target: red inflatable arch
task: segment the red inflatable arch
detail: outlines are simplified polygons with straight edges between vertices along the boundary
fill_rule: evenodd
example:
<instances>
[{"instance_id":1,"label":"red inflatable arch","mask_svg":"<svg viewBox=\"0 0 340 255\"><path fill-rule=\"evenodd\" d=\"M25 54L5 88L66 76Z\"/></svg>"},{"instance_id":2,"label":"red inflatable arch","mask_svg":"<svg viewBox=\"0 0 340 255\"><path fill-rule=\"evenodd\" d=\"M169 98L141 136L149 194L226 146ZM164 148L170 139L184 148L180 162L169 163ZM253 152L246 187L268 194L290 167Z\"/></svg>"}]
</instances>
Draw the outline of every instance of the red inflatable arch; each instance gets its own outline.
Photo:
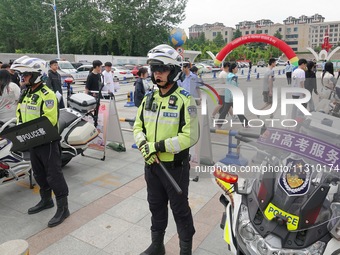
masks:
<instances>
[{"instance_id":1,"label":"red inflatable arch","mask_svg":"<svg viewBox=\"0 0 340 255\"><path fill-rule=\"evenodd\" d=\"M231 42L226 45L217 55L215 60L215 64L219 65L227 55L229 52L241 45L248 43L257 42L266 43L271 45L281 50L287 57L292 65L297 66L298 66L298 59L295 53L290 46L289 46L283 41L273 36L271 36L264 34L250 34L252 35L248 35L237 38Z\"/></svg>"}]
</instances>

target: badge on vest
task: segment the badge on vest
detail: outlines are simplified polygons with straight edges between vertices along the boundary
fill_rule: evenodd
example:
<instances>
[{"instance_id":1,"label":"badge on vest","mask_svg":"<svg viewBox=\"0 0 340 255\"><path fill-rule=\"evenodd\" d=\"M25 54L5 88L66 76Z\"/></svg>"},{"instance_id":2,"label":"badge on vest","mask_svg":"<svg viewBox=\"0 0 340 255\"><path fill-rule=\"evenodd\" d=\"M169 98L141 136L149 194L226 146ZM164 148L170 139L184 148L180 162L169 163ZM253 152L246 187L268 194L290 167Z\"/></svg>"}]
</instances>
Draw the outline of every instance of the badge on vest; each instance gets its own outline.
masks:
<instances>
[{"instance_id":1,"label":"badge on vest","mask_svg":"<svg viewBox=\"0 0 340 255\"><path fill-rule=\"evenodd\" d=\"M178 105L177 107L176 103L178 99L175 95L170 95L170 97L168 103L168 108L171 109L178 109Z\"/></svg>"},{"instance_id":2,"label":"badge on vest","mask_svg":"<svg viewBox=\"0 0 340 255\"><path fill-rule=\"evenodd\" d=\"M163 115L163 117L168 117L177 118L178 117L178 113L168 112L164 112Z\"/></svg>"},{"instance_id":3,"label":"badge on vest","mask_svg":"<svg viewBox=\"0 0 340 255\"><path fill-rule=\"evenodd\" d=\"M50 109L54 107L54 100L47 100L46 99L45 104L48 109Z\"/></svg>"}]
</instances>

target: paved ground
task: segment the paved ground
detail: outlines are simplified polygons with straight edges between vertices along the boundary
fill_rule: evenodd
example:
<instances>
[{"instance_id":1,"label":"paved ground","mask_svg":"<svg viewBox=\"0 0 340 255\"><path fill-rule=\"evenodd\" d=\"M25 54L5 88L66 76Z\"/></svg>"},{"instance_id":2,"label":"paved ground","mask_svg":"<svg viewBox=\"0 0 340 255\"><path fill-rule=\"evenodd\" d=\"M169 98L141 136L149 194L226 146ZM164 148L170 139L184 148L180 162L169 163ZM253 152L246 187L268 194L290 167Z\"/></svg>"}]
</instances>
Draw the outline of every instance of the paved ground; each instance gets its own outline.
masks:
<instances>
[{"instance_id":1,"label":"paved ground","mask_svg":"<svg viewBox=\"0 0 340 255\"><path fill-rule=\"evenodd\" d=\"M79 255L138 254L149 245L150 237L150 215L146 199L146 191L143 173L143 160L138 151L131 148L133 138L131 132L123 132L127 151L119 153L108 149L105 161L79 156L71 161L63 170L70 189L69 204L71 215L64 223L57 227L51 229L46 227L48 220L54 215L55 209L50 209L34 215L27 215L27 209L39 200L38 189L29 190L27 180L0 186L0 244L6 241L14 239L24 239L28 241L31 255ZM227 254L226 247L222 237L223 231L218 227L223 210L223 206L219 203L220 189L209 175L202 175L199 181L190 183L189 201L193 212L196 231L194 238L194 255ZM251 81L246 81L246 75L240 75L240 88L245 89L253 86L255 93L255 103L258 107L263 104L261 99L262 85L261 75L265 69L257 68L261 79L256 79L256 74L252 74ZM170 215L169 225L165 237L167 254L178 254L178 240L172 215ZM123 106L125 102L121 101L116 104L121 118L133 118L136 112L136 108L127 108ZM213 158L215 162L225 157L227 147L212 144ZM211 134L211 140L227 144L227 136L219 134ZM285 77L279 74L274 86L286 86ZM131 83L122 85L121 93L130 91L133 87ZM206 82L212 84L216 82L211 73L204 76ZM87 150L88 155L101 157L98 152ZM215 106L209 101L209 114ZM247 118L255 118L253 114L246 112ZM129 128L128 123L121 123L122 127ZM81 84L74 89L82 90ZM283 67L276 68L282 73ZM192 170L192 177L197 174Z\"/></svg>"}]
</instances>

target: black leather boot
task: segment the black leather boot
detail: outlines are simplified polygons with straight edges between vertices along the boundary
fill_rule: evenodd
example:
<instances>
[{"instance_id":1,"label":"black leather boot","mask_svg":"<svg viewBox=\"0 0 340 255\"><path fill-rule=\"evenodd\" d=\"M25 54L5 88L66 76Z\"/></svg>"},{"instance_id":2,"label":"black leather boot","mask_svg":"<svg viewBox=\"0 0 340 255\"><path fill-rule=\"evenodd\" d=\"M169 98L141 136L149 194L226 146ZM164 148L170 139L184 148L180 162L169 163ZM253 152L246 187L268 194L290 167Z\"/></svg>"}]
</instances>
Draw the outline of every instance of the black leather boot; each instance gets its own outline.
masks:
<instances>
[{"instance_id":1,"label":"black leather boot","mask_svg":"<svg viewBox=\"0 0 340 255\"><path fill-rule=\"evenodd\" d=\"M64 198L61 198L56 201L57 203L57 211L53 218L48 222L48 227L54 227L62 223L70 214L69 210L68 209L68 201L67 197L62 197Z\"/></svg>"},{"instance_id":2,"label":"black leather boot","mask_svg":"<svg viewBox=\"0 0 340 255\"><path fill-rule=\"evenodd\" d=\"M165 232L151 232L152 242L150 246L142 253L139 255L163 255L165 254L164 237Z\"/></svg>"},{"instance_id":3,"label":"black leather boot","mask_svg":"<svg viewBox=\"0 0 340 255\"><path fill-rule=\"evenodd\" d=\"M28 214L34 214L46 209L51 208L55 205L54 204L52 198L52 191L51 189L47 190L40 189L39 191L40 193L41 199L37 205L28 209Z\"/></svg>"},{"instance_id":4,"label":"black leather boot","mask_svg":"<svg viewBox=\"0 0 340 255\"><path fill-rule=\"evenodd\" d=\"M180 255L192 255L192 240L188 241L184 241L180 240Z\"/></svg>"}]
</instances>

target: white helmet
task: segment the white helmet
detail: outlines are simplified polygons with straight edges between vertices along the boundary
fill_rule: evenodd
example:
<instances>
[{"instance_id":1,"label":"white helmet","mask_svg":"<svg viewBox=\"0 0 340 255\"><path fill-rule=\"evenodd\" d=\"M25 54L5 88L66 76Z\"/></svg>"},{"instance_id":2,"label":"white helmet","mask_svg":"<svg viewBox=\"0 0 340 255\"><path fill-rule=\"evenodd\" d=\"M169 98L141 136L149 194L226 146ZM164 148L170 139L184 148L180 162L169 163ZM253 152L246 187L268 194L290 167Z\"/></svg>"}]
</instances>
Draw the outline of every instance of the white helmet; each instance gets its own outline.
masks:
<instances>
[{"instance_id":1,"label":"white helmet","mask_svg":"<svg viewBox=\"0 0 340 255\"><path fill-rule=\"evenodd\" d=\"M165 44L162 44L155 47L148 52L148 58L147 62L151 67L151 71L153 65L165 65L170 67L170 73L168 76L168 83L166 84L170 84L178 80L179 77L181 72L181 68L182 58L176 50L170 46ZM152 73L151 78L154 83L157 83L154 79L154 75Z\"/></svg>"},{"instance_id":2,"label":"white helmet","mask_svg":"<svg viewBox=\"0 0 340 255\"><path fill-rule=\"evenodd\" d=\"M43 81L46 81L47 75L48 66L47 61L37 58L33 58L26 56L24 56L14 61L11 67L11 69L17 71L22 74L28 73L32 73L32 77L29 81L29 85L33 85Z\"/></svg>"}]
</instances>

